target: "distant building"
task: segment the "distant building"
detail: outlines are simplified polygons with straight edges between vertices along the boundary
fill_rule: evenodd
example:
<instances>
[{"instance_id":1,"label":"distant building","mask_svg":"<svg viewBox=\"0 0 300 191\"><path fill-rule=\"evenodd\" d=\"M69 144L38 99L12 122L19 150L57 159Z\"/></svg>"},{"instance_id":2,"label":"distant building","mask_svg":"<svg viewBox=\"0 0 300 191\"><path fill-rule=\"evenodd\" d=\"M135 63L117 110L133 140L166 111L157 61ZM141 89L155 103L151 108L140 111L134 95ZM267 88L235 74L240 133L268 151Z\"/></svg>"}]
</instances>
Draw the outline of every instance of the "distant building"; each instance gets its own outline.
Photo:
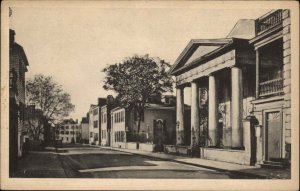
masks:
<instances>
[{"instance_id":1,"label":"distant building","mask_svg":"<svg viewBox=\"0 0 300 191\"><path fill-rule=\"evenodd\" d=\"M25 74L27 71L27 67L29 64L24 50L22 46L15 42L15 31L10 29L9 32L9 136L10 170L13 170L14 166L16 166L17 162L17 158L22 156L22 147L24 128L23 129L24 122L25 100Z\"/></svg>"},{"instance_id":2,"label":"distant building","mask_svg":"<svg viewBox=\"0 0 300 191\"><path fill-rule=\"evenodd\" d=\"M110 94L107 98L107 102L106 105L102 106L101 109L101 122L100 120L101 128L101 146L110 146L111 144L111 110L114 106L114 99Z\"/></svg>"},{"instance_id":3,"label":"distant building","mask_svg":"<svg viewBox=\"0 0 300 191\"><path fill-rule=\"evenodd\" d=\"M133 120L131 112L130 112L126 109L121 107L117 107L111 110L111 141L110 145L113 147L123 148L127 148L126 146L126 142L127 135L126 137L126 132L131 132L131 127Z\"/></svg>"},{"instance_id":4,"label":"distant building","mask_svg":"<svg viewBox=\"0 0 300 191\"><path fill-rule=\"evenodd\" d=\"M100 108L105 105L107 101L106 98L98 98L98 103L97 105L93 105L93 103L90 107L89 114L89 135L90 133L89 143L93 145L100 145L101 141L101 137L100 139L101 133L101 122L100 124L101 118L101 113Z\"/></svg>"},{"instance_id":5,"label":"distant building","mask_svg":"<svg viewBox=\"0 0 300 191\"><path fill-rule=\"evenodd\" d=\"M135 110L130 111L124 108L118 107L111 110L112 138L112 146L122 148L137 149L151 151L163 151L164 144L165 145L175 144L176 138L176 125L175 104L172 100L176 98L173 96L167 96L163 98L163 102L156 100L157 103L148 103L145 108L141 116L140 129L138 132L138 116ZM187 116L189 115L189 107L185 107Z\"/></svg>"},{"instance_id":6,"label":"distant building","mask_svg":"<svg viewBox=\"0 0 300 191\"><path fill-rule=\"evenodd\" d=\"M89 143L89 115L87 112L87 116L82 118L80 125L81 127L81 138L83 143Z\"/></svg>"},{"instance_id":7,"label":"distant building","mask_svg":"<svg viewBox=\"0 0 300 191\"><path fill-rule=\"evenodd\" d=\"M63 121L63 122L60 126L58 138L60 140L62 140L62 143L78 143L81 139L81 127L78 123L77 120L75 121L72 119L67 119Z\"/></svg>"}]
</instances>

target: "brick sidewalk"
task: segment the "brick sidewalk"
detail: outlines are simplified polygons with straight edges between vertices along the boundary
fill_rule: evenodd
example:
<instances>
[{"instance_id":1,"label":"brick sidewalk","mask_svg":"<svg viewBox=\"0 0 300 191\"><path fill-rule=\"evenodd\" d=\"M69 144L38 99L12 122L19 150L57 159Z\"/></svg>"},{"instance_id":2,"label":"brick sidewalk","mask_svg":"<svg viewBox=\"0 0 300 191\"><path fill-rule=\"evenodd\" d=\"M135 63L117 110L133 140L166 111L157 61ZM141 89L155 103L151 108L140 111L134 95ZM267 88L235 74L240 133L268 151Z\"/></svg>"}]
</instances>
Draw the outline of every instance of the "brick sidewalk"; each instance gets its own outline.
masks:
<instances>
[{"instance_id":1,"label":"brick sidewalk","mask_svg":"<svg viewBox=\"0 0 300 191\"><path fill-rule=\"evenodd\" d=\"M126 149L122 149L109 147L99 147L101 148L119 151L150 157L168 160L186 164L198 166L221 171L229 171L233 173L255 177L265 179L289 179L291 178L291 174L290 169L275 169L261 168L256 166L252 166L236 164L232 163L217 161L203 159L197 158L185 157L173 155L162 153L155 153L146 151Z\"/></svg>"},{"instance_id":2,"label":"brick sidewalk","mask_svg":"<svg viewBox=\"0 0 300 191\"><path fill-rule=\"evenodd\" d=\"M18 163L18 167L16 172L12 174L12 177L25 178L67 178L66 174L58 157L59 157L57 153L53 152L29 152L28 154L20 159Z\"/></svg>"}]
</instances>

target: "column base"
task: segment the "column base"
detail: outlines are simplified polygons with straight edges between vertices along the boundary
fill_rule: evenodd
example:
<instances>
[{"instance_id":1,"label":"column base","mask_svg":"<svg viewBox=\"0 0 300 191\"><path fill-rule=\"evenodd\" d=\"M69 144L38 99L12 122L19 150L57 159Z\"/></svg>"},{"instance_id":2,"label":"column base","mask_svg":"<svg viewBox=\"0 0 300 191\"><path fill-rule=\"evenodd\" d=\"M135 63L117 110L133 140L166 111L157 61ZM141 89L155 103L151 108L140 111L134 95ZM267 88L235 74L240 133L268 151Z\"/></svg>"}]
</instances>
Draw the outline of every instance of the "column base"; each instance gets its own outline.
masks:
<instances>
[{"instance_id":1,"label":"column base","mask_svg":"<svg viewBox=\"0 0 300 191\"><path fill-rule=\"evenodd\" d=\"M184 130L180 130L182 131L177 131L176 134L176 145L184 145L185 141L184 143L184 134L185 136Z\"/></svg>"}]
</instances>

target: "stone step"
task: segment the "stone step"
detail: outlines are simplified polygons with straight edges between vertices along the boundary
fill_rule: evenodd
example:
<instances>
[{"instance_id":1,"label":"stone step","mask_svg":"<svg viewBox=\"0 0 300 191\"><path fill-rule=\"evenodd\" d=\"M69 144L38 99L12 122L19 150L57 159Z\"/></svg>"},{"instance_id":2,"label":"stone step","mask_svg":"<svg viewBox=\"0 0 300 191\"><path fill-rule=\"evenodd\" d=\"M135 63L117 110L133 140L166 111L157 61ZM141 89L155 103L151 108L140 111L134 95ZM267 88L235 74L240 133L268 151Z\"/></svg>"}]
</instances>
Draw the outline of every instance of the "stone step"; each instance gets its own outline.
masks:
<instances>
[{"instance_id":1,"label":"stone step","mask_svg":"<svg viewBox=\"0 0 300 191\"><path fill-rule=\"evenodd\" d=\"M262 168L270 168L281 169L286 167L283 162L271 161L265 161L264 164L261 164Z\"/></svg>"}]
</instances>

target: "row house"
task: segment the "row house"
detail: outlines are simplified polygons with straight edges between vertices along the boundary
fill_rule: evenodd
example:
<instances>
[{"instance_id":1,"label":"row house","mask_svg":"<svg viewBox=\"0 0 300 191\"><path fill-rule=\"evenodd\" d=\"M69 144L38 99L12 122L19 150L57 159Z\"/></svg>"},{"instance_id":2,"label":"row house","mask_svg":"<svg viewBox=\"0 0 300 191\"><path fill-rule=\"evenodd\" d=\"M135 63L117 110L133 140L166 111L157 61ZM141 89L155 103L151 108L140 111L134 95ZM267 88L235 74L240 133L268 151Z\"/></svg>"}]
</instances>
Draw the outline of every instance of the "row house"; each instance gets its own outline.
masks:
<instances>
[{"instance_id":1,"label":"row house","mask_svg":"<svg viewBox=\"0 0 300 191\"><path fill-rule=\"evenodd\" d=\"M89 144L96 145L98 145L99 141L99 110L99 106L97 105L93 105L93 103L90 107L89 114L89 135L90 133L89 140Z\"/></svg>"},{"instance_id":2,"label":"row house","mask_svg":"<svg viewBox=\"0 0 300 191\"><path fill-rule=\"evenodd\" d=\"M9 146L10 144L9 151L9 166L10 172L16 167L18 158L22 156L22 147L24 131L24 123L25 111L24 113L25 107L25 73L27 72L27 68L29 64L24 50L22 46L15 42L15 31L11 29L9 31Z\"/></svg>"},{"instance_id":3,"label":"row house","mask_svg":"<svg viewBox=\"0 0 300 191\"><path fill-rule=\"evenodd\" d=\"M72 119L67 119L63 121L63 122L60 126L59 130L58 139L62 141L62 143L66 144L67 143L78 143L81 139L82 129L81 131L81 126L79 125L77 120L75 121Z\"/></svg>"},{"instance_id":4,"label":"row house","mask_svg":"<svg viewBox=\"0 0 300 191\"><path fill-rule=\"evenodd\" d=\"M113 96L109 95L108 97L107 95L107 101L106 105L105 105L100 108L101 110L101 117L100 121L101 127L101 135L100 137L101 141L100 145L103 146L111 146L111 110L113 109L115 102L114 104L114 100Z\"/></svg>"},{"instance_id":5,"label":"row house","mask_svg":"<svg viewBox=\"0 0 300 191\"><path fill-rule=\"evenodd\" d=\"M240 20L225 39L195 39L191 40L175 62L171 70L171 74L176 77L176 119L178 126L176 130L176 146L188 146L199 150L201 158L245 164L261 164L270 161L279 161L290 156L290 77L290 25L289 10L274 10L255 20ZM186 125L184 119L185 114L184 105L184 90L187 87L191 89L191 105L190 126ZM186 128L190 128L190 137L186 136Z\"/></svg>"},{"instance_id":6,"label":"row house","mask_svg":"<svg viewBox=\"0 0 300 191\"><path fill-rule=\"evenodd\" d=\"M111 102L110 99L111 101L112 96L108 96L107 98L98 98L98 101L97 105L93 105L93 103L90 107L89 114L89 132L90 136L89 140L89 144L96 145L101 145L101 129L102 124L101 121L103 121L101 113L101 108L106 105L108 105L108 101Z\"/></svg>"}]
</instances>

